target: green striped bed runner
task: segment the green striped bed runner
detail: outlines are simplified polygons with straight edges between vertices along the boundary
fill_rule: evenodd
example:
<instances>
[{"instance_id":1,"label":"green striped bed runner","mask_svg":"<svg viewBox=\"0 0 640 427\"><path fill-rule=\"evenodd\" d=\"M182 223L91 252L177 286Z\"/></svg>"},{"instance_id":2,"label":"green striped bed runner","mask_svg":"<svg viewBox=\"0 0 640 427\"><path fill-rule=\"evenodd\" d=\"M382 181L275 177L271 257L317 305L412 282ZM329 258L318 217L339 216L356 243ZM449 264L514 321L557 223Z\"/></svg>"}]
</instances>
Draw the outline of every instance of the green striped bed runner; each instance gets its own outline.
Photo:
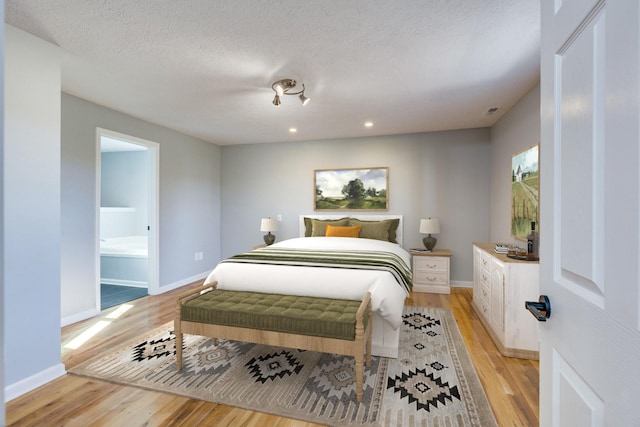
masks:
<instances>
[{"instance_id":1,"label":"green striped bed runner","mask_svg":"<svg viewBox=\"0 0 640 427\"><path fill-rule=\"evenodd\" d=\"M412 274L410 269L402 259L394 253L381 251L335 250L306 250L286 248L271 248L267 247L236 255L226 259L220 262L298 266L371 270L378 270L390 272L399 285L409 293L412 286Z\"/></svg>"}]
</instances>

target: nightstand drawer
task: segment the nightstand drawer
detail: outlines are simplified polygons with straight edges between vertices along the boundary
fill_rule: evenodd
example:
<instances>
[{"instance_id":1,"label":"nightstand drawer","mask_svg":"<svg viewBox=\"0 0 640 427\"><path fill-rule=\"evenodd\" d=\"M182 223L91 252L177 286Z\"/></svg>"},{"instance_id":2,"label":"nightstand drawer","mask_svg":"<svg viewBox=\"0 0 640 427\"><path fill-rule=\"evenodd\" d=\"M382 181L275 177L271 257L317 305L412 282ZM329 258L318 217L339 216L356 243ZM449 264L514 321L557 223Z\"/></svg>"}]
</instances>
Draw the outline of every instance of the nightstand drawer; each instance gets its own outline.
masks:
<instances>
[{"instance_id":1,"label":"nightstand drawer","mask_svg":"<svg viewBox=\"0 0 640 427\"><path fill-rule=\"evenodd\" d=\"M427 257L420 257L414 260L414 270L439 271L448 271L449 265L449 258Z\"/></svg>"},{"instance_id":2,"label":"nightstand drawer","mask_svg":"<svg viewBox=\"0 0 640 427\"><path fill-rule=\"evenodd\" d=\"M413 273L413 280L414 284L442 284L449 285L449 277L448 272L428 271L417 271Z\"/></svg>"}]
</instances>

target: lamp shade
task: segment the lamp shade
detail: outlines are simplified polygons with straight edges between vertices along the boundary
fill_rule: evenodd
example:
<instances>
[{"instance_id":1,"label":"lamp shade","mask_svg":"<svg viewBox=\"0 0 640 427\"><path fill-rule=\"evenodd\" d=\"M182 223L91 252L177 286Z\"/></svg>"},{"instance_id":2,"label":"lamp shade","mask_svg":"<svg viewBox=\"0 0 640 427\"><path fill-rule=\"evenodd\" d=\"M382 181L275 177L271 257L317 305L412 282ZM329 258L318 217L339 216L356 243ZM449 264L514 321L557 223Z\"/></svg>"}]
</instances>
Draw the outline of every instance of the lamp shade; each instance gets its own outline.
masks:
<instances>
[{"instance_id":1,"label":"lamp shade","mask_svg":"<svg viewBox=\"0 0 640 427\"><path fill-rule=\"evenodd\" d=\"M268 218L262 218L261 220L261 224L260 231L266 232L277 231L278 229L277 219Z\"/></svg>"},{"instance_id":2,"label":"lamp shade","mask_svg":"<svg viewBox=\"0 0 640 427\"><path fill-rule=\"evenodd\" d=\"M421 219L419 233L424 234L436 234L440 233L440 226L438 218L429 218L427 219Z\"/></svg>"}]
</instances>

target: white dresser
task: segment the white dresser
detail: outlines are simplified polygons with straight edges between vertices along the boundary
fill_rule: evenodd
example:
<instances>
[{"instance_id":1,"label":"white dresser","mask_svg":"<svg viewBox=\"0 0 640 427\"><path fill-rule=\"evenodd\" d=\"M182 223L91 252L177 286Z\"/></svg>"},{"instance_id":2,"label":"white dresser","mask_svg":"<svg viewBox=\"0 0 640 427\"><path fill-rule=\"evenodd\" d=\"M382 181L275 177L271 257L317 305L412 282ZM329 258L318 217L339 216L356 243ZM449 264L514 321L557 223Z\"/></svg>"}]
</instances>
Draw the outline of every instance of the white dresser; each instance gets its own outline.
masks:
<instances>
[{"instance_id":1,"label":"white dresser","mask_svg":"<svg viewBox=\"0 0 640 427\"><path fill-rule=\"evenodd\" d=\"M538 359L539 344L538 333L538 322L525 307L525 301L538 301L539 293L539 263L535 261L519 261L494 252L495 243L474 243L473 248L474 267L473 274L473 307L501 354L510 357Z\"/></svg>"},{"instance_id":2,"label":"white dresser","mask_svg":"<svg viewBox=\"0 0 640 427\"><path fill-rule=\"evenodd\" d=\"M415 250L411 250L412 259L413 281L413 290L416 292L439 293L450 294L450 259L453 253L449 250L443 249L441 250L434 250L431 252Z\"/></svg>"}]
</instances>

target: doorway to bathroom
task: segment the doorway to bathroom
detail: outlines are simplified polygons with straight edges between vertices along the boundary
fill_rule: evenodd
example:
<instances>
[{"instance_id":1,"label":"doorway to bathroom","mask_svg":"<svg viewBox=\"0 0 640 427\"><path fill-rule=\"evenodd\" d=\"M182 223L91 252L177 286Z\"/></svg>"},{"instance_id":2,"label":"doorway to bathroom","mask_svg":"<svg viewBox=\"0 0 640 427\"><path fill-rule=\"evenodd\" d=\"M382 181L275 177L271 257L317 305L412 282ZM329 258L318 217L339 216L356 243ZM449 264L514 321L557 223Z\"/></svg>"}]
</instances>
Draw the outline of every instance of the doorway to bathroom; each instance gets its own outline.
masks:
<instances>
[{"instance_id":1,"label":"doorway to bathroom","mask_svg":"<svg viewBox=\"0 0 640 427\"><path fill-rule=\"evenodd\" d=\"M158 202L158 144L153 142L107 130L97 128L97 139L99 146L97 164L97 212L98 232L97 257L96 306L99 311L157 292L158 288Z\"/></svg>"}]
</instances>

